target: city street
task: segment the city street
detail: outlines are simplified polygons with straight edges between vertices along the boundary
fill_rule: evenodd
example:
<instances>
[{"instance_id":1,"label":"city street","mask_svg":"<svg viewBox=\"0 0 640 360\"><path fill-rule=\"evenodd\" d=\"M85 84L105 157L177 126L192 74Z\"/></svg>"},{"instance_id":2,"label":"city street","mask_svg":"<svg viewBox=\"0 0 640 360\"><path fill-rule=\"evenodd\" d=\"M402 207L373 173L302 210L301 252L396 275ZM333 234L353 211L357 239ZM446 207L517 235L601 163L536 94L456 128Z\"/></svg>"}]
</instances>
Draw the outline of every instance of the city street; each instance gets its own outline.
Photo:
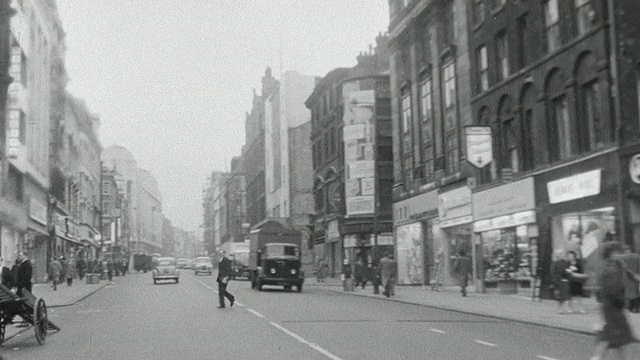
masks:
<instances>
[{"instance_id":1,"label":"city street","mask_svg":"<svg viewBox=\"0 0 640 360\"><path fill-rule=\"evenodd\" d=\"M396 359L587 359L594 343L590 336L433 309L426 307L347 295L314 286L307 286L303 293L287 293L277 288L267 288L263 293L251 289L247 281L231 281L230 290L239 300L233 308L218 309L215 276L194 276L191 271L183 271L179 284L167 283L154 286L149 274L136 274L122 278L74 306L50 309L49 316L62 328L61 332L50 336L44 346L38 346L30 330L4 344L2 354L7 359L201 359L209 358L242 359Z\"/></svg>"}]
</instances>

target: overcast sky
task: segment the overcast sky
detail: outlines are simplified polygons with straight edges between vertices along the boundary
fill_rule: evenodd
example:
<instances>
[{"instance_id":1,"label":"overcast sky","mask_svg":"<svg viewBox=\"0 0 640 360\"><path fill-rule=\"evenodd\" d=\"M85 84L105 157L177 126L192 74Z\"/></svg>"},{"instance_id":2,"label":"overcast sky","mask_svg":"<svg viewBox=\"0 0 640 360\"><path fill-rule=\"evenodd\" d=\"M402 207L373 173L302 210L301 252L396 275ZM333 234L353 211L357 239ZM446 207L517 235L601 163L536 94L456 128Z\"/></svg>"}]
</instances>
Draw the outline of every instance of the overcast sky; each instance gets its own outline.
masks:
<instances>
[{"instance_id":1,"label":"overcast sky","mask_svg":"<svg viewBox=\"0 0 640 360\"><path fill-rule=\"evenodd\" d=\"M260 89L260 80L267 66L271 65L277 78L281 68L323 77L332 68L355 65L357 55L374 43L378 32L385 32L388 26L388 6L385 0L57 0L67 39L67 68L70 78L68 88L71 93L86 100L88 105L101 119L100 137L104 148L116 143L129 149L141 167L151 171L157 178L164 201L164 213L174 224L187 230L197 230L202 220L201 192L207 176L214 170L228 171L230 158L239 154L244 141L245 112L251 109L252 88Z\"/></svg>"}]
</instances>

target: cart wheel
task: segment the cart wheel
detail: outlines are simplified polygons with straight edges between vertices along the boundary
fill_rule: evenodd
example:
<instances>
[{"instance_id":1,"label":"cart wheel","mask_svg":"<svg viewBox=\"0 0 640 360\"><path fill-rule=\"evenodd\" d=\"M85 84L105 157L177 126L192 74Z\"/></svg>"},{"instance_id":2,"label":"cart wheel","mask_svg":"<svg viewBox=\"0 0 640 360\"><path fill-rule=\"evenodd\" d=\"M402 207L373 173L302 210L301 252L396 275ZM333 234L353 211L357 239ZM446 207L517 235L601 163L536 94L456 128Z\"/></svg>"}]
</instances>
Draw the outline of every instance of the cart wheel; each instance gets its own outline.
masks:
<instances>
[{"instance_id":1,"label":"cart wheel","mask_svg":"<svg viewBox=\"0 0 640 360\"><path fill-rule=\"evenodd\" d=\"M35 331L35 335L37 342L41 345L45 342L47 333L48 322L46 306L44 301L42 298L38 298L35 303L33 319L33 324Z\"/></svg>"}]
</instances>

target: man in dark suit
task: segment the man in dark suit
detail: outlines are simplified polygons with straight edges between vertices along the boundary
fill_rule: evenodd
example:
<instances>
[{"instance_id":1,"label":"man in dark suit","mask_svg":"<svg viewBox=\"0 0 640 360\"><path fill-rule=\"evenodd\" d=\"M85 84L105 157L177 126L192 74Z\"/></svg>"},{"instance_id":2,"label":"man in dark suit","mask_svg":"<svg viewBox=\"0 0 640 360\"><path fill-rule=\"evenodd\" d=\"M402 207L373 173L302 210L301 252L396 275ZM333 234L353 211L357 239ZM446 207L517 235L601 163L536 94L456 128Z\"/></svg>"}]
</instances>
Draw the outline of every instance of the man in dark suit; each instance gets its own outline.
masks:
<instances>
[{"instance_id":1,"label":"man in dark suit","mask_svg":"<svg viewBox=\"0 0 640 360\"><path fill-rule=\"evenodd\" d=\"M466 256L466 252L460 249L458 258L454 264L454 269L459 277L460 284L462 296L465 297L467 296L467 292L466 287L468 286L469 278L472 274L473 268L472 260Z\"/></svg>"},{"instance_id":2,"label":"man in dark suit","mask_svg":"<svg viewBox=\"0 0 640 360\"><path fill-rule=\"evenodd\" d=\"M380 275L384 288L383 294L387 297L394 295L394 287L397 274L397 262L393 259L393 255L389 252L379 261L379 267Z\"/></svg>"},{"instance_id":3,"label":"man in dark suit","mask_svg":"<svg viewBox=\"0 0 640 360\"><path fill-rule=\"evenodd\" d=\"M23 252L19 252L17 257L16 264L17 268L16 273L14 277L14 285L17 289L17 293L19 296L23 296L23 291L25 290L32 291L32 280L33 270L32 265L30 261L27 257L27 254Z\"/></svg>"},{"instance_id":4,"label":"man in dark suit","mask_svg":"<svg viewBox=\"0 0 640 360\"><path fill-rule=\"evenodd\" d=\"M227 257L226 251L222 251L223 256L219 264L217 281L218 285L219 300L220 304L218 308L225 308L225 296L230 302L230 306L233 307L236 298L227 291L227 287L232 271L232 266L231 262Z\"/></svg>"}]
</instances>

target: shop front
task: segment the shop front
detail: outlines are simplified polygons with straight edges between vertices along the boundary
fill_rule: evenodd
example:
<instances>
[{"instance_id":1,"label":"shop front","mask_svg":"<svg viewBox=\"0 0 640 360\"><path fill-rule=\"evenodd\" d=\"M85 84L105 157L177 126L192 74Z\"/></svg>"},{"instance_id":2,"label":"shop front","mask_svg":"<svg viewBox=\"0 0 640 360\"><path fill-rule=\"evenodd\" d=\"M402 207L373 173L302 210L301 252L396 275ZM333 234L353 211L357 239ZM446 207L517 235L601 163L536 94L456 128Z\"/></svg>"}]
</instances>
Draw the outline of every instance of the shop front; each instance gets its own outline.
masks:
<instances>
[{"instance_id":1,"label":"shop front","mask_svg":"<svg viewBox=\"0 0 640 360\"><path fill-rule=\"evenodd\" d=\"M536 222L534 186L534 178L526 179L477 192L473 194L473 214L474 250L476 261L476 282L484 292L498 289L502 293L520 293L531 295L533 280L537 273L538 228Z\"/></svg>"},{"instance_id":2,"label":"shop front","mask_svg":"<svg viewBox=\"0 0 640 360\"><path fill-rule=\"evenodd\" d=\"M456 278L453 267L456 259L461 252L473 258L473 262L476 263L472 247L472 228L471 189L466 186L439 194L438 199L438 222L434 224L432 228L434 249L433 247L434 254L443 253L444 265L444 280L446 285L453 285L457 284Z\"/></svg>"},{"instance_id":3,"label":"shop front","mask_svg":"<svg viewBox=\"0 0 640 360\"><path fill-rule=\"evenodd\" d=\"M339 228L339 219L333 219L327 223L325 251L325 257L327 260L329 273L331 277L340 272L342 261L341 253L342 255L342 243Z\"/></svg>"},{"instance_id":4,"label":"shop front","mask_svg":"<svg viewBox=\"0 0 640 360\"><path fill-rule=\"evenodd\" d=\"M381 258L387 253L394 254L394 245L393 240L394 238L392 233L384 233L378 234L377 238L371 233L359 233L355 234L348 234L343 237L343 257L342 264L351 266L354 273L357 264L361 260L363 265L372 266L375 264L374 253L374 247Z\"/></svg>"},{"instance_id":5,"label":"shop front","mask_svg":"<svg viewBox=\"0 0 640 360\"><path fill-rule=\"evenodd\" d=\"M617 183L614 154L607 154L550 172L541 174L536 177L536 190L538 205L538 223L540 227L540 239L539 248L541 264L540 271L543 275L543 283L550 282L550 270L552 255L555 250L572 251L582 260L585 272L594 275L600 264L600 245L605 238L616 238L618 233L619 212L617 198ZM587 288L594 286L595 276L592 275L587 283Z\"/></svg>"},{"instance_id":6,"label":"shop front","mask_svg":"<svg viewBox=\"0 0 640 360\"><path fill-rule=\"evenodd\" d=\"M396 252L396 256L398 264L398 284L414 285L419 284L427 285L431 281L432 269L434 261L432 228L438 214L438 193L436 189L395 203L393 203Z\"/></svg>"}]
</instances>

